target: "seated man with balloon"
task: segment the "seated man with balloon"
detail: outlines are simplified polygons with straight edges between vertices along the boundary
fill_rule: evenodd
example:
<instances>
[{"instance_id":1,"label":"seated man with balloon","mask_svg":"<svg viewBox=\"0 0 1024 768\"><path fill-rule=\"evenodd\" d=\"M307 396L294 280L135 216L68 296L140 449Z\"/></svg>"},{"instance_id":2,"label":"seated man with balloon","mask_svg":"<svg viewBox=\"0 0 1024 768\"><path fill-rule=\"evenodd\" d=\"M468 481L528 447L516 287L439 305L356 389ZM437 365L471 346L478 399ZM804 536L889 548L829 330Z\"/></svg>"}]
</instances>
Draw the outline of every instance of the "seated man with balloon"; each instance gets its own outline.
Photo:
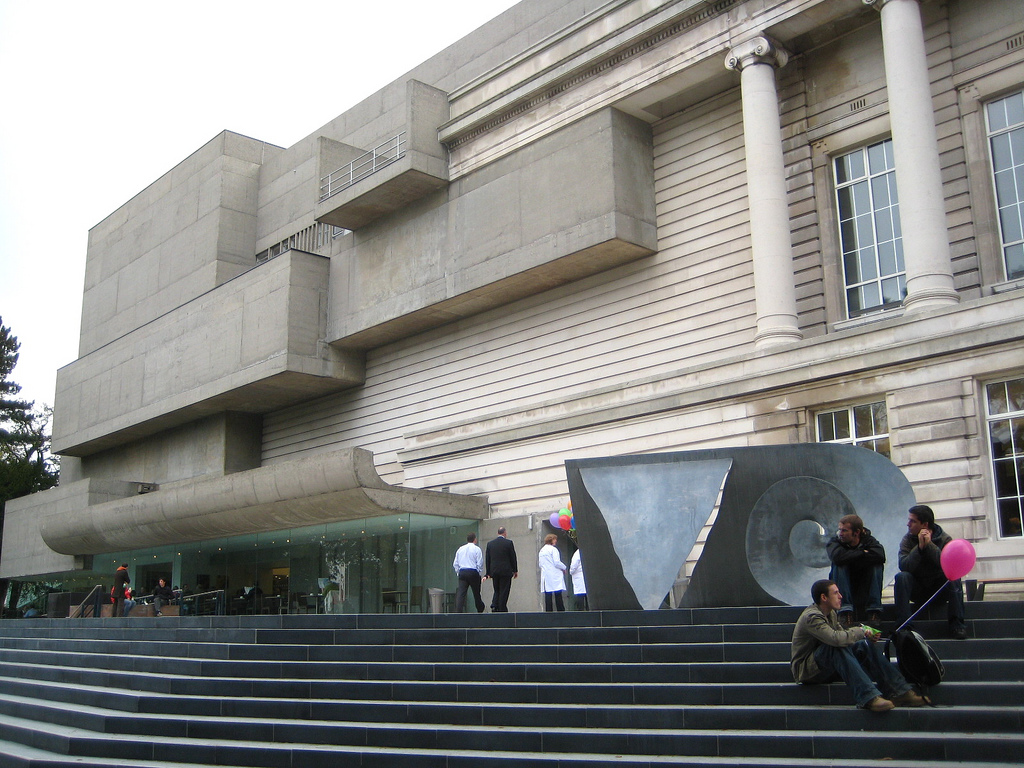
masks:
<instances>
[{"instance_id":1,"label":"seated man with balloon","mask_svg":"<svg viewBox=\"0 0 1024 768\"><path fill-rule=\"evenodd\" d=\"M902 626L912 616L911 603L922 604L934 599L947 602L947 617L951 634L955 639L966 639L963 590L961 579L974 565L975 553L968 541L955 540L936 523L933 510L925 505L915 505L909 509L907 526L908 532L901 541L898 560L900 572L896 575L894 593L898 626Z\"/></svg>"}]
</instances>

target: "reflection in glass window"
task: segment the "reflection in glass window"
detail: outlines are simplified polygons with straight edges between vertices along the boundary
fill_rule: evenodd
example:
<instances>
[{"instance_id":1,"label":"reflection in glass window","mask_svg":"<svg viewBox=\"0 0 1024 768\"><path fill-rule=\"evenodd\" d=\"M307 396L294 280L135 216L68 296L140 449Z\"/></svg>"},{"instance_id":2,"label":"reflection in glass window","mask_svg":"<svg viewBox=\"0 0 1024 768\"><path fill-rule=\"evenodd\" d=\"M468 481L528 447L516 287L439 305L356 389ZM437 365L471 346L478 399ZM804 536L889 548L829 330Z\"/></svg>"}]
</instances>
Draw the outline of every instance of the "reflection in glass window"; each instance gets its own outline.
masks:
<instances>
[{"instance_id":1,"label":"reflection in glass window","mask_svg":"<svg viewBox=\"0 0 1024 768\"><path fill-rule=\"evenodd\" d=\"M1022 537L1022 509L1024 505L1024 378L990 384L986 386L986 406L999 524L999 536L1004 537Z\"/></svg>"},{"instance_id":2,"label":"reflection in glass window","mask_svg":"<svg viewBox=\"0 0 1024 768\"><path fill-rule=\"evenodd\" d=\"M1003 262L1007 279L1024 278L1024 90L987 104L986 116L1002 245Z\"/></svg>"},{"instance_id":3,"label":"reflection in glass window","mask_svg":"<svg viewBox=\"0 0 1024 768\"><path fill-rule=\"evenodd\" d=\"M848 317L853 317L899 306L906 293L904 263L892 145L892 140L886 140L836 158L834 162L836 190Z\"/></svg>"},{"instance_id":4,"label":"reflection in glass window","mask_svg":"<svg viewBox=\"0 0 1024 768\"><path fill-rule=\"evenodd\" d=\"M830 442L850 444L868 448L890 458L890 450L887 412L885 402L874 402L818 413L816 417L817 437L818 442Z\"/></svg>"},{"instance_id":5,"label":"reflection in glass window","mask_svg":"<svg viewBox=\"0 0 1024 768\"><path fill-rule=\"evenodd\" d=\"M465 543L467 533L478 531L479 521L435 516L402 514L365 518L160 547L96 555L92 572L71 572L57 576L26 595L30 597L50 591L81 590L80 600L94 584L108 583L118 563L128 563L133 585L149 593L157 578L167 578L182 591L181 611L192 615L327 614L428 612L428 588L443 589L443 605L453 602L458 580L450 563L456 549Z\"/></svg>"}]
</instances>

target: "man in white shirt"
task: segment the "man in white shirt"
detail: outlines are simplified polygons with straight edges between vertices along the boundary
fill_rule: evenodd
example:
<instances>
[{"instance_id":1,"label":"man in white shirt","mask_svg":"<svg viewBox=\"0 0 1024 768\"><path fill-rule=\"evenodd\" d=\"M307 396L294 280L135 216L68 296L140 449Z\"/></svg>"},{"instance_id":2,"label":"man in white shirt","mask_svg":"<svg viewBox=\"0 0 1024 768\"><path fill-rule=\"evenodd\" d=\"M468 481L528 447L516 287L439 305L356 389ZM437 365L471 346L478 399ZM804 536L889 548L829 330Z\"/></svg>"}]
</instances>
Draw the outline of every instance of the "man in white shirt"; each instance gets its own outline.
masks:
<instances>
[{"instance_id":1,"label":"man in white shirt","mask_svg":"<svg viewBox=\"0 0 1024 768\"><path fill-rule=\"evenodd\" d=\"M483 554L480 548L476 543L476 533L469 533L467 537L467 543L458 549L454 557L453 565L458 577L458 583L456 595L455 612L462 613L465 607L467 588L473 591L477 613L484 613L484 603L481 597L481 583L484 570Z\"/></svg>"}]
</instances>

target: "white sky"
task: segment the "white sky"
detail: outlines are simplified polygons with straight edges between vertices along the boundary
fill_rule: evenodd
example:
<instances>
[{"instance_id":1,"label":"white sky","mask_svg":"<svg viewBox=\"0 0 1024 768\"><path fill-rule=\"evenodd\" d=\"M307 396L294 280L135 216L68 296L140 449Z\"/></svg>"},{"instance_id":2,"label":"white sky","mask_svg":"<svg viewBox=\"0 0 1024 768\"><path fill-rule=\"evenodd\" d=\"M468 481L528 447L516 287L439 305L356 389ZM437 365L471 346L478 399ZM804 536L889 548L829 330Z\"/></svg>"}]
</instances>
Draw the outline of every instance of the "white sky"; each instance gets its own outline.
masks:
<instances>
[{"instance_id":1,"label":"white sky","mask_svg":"<svg viewBox=\"0 0 1024 768\"><path fill-rule=\"evenodd\" d=\"M56 370L76 359L88 230L224 129L287 147L514 4L517 0L394 0L378 3L350 0L180 0L174 3L139 0L0 0L0 317L21 342L20 358L11 378L22 386L22 398L53 405Z\"/></svg>"}]
</instances>

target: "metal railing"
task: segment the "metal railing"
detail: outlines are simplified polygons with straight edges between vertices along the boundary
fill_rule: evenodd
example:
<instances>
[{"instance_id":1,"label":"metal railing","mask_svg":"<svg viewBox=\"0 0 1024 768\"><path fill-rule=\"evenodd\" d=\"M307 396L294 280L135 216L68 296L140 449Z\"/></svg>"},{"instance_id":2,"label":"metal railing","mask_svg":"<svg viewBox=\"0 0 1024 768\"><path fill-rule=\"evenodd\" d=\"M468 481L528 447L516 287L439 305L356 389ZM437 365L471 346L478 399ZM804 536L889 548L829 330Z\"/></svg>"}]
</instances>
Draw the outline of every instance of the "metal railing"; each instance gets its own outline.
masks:
<instances>
[{"instance_id":1,"label":"metal railing","mask_svg":"<svg viewBox=\"0 0 1024 768\"><path fill-rule=\"evenodd\" d=\"M350 232L343 228L331 225L318 223L303 229L286 239L257 254L255 258L256 264L262 264L285 252L294 249L314 253L329 253L331 240Z\"/></svg>"},{"instance_id":2,"label":"metal railing","mask_svg":"<svg viewBox=\"0 0 1024 768\"><path fill-rule=\"evenodd\" d=\"M89 593L75 608L70 614L68 618L78 618L83 617L85 608L92 602L93 614L94 617L100 617L102 604L101 597L104 589L102 585L96 585Z\"/></svg>"},{"instance_id":3,"label":"metal railing","mask_svg":"<svg viewBox=\"0 0 1024 768\"><path fill-rule=\"evenodd\" d=\"M227 606L225 591L221 589L208 591L177 597L172 603L187 609L185 613L192 615L225 615ZM105 591L103 585L96 585L82 601L69 613L69 618L78 618L85 617L86 610L91 608L90 615L94 617L101 617L101 606L108 603L104 601ZM136 598L139 604L145 604L152 601L152 595L145 595Z\"/></svg>"},{"instance_id":4,"label":"metal railing","mask_svg":"<svg viewBox=\"0 0 1024 768\"><path fill-rule=\"evenodd\" d=\"M404 156L405 152L405 132L403 131L355 159L347 165L321 178L320 191L320 203L343 190Z\"/></svg>"},{"instance_id":5,"label":"metal railing","mask_svg":"<svg viewBox=\"0 0 1024 768\"><path fill-rule=\"evenodd\" d=\"M226 615L226 598L225 589L207 591L183 596L179 598L181 606L188 609L187 614L192 615Z\"/></svg>"}]
</instances>

